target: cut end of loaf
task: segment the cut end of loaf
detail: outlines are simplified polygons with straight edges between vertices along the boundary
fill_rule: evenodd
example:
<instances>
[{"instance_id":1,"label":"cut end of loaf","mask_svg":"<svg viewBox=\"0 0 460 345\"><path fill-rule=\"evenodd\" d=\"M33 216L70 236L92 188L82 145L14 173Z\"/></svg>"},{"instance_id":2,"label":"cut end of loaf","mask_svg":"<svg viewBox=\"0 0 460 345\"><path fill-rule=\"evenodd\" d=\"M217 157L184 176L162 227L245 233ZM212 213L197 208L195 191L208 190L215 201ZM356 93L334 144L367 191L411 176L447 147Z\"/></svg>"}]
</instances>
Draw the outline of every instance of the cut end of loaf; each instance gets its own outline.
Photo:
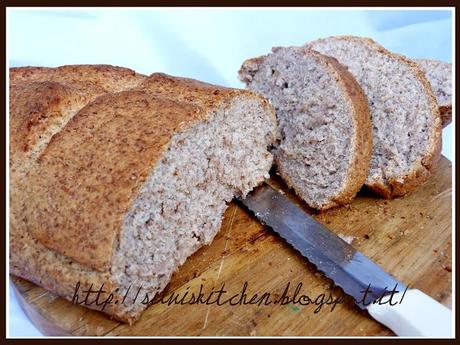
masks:
<instances>
[{"instance_id":1,"label":"cut end of loaf","mask_svg":"<svg viewBox=\"0 0 460 345\"><path fill-rule=\"evenodd\" d=\"M222 217L228 203L236 196L244 196L267 177L273 161L272 155L268 150L277 137L276 126L272 112L258 97L234 97L230 102L214 110L207 121L198 123L191 128L175 135L159 164L155 167L124 220L123 227L113 258L112 271L116 284L126 289L130 285L141 286L151 295L161 292L168 283L173 272L193 253L203 245L210 243L220 228ZM138 303L127 307L122 313L129 314L132 320L136 319L145 306Z\"/></svg>"},{"instance_id":2,"label":"cut end of loaf","mask_svg":"<svg viewBox=\"0 0 460 345\"><path fill-rule=\"evenodd\" d=\"M267 177L273 161L269 148L279 137L274 111L263 98L248 91L226 88L161 74L146 78L131 71L107 66L65 66L54 69L40 68L24 68L11 71L11 89L16 96L16 112L10 114L10 133L19 143L12 148L17 155L22 140L29 142L26 153L30 155L31 166L21 165L27 173L18 177L17 169L12 169L10 209L10 271L72 301L77 283L84 289L105 286L100 299L111 298L122 300L127 289L138 284L151 296L163 289L178 266L199 247L210 242L219 228L222 215L228 202L236 195L243 196ZM29 100L22 91L24 86L48 84L59 86L45 91L56 100L37 109L37 118L45 117L50 120L36 125L31 133L14 129L27 127L27 121L32 121L23 103ZM133 323L147 306L128 295L126 303L108 305L103 311L116 319ZM66 101L75 95L83 95L80 107ZM90 304L88 308L102 310L100 305ZM41 143L33 142L34 137L41 137ZM59 112L49 116L58 106Z\"/></svg>"}]
</instances>

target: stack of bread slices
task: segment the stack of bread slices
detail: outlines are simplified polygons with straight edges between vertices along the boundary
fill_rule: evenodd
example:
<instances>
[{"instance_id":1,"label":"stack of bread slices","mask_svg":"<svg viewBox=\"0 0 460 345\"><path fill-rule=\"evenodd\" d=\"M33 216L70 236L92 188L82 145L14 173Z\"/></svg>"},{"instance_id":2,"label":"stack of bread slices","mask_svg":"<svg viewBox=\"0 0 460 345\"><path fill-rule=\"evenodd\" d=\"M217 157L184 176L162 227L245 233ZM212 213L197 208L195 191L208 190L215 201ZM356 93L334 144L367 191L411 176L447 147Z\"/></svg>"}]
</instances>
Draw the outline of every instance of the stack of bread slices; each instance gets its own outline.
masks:
<instances>
[{"instance_id":1,"label":"stack of bread slices","mask_svg":"<svg viewBox=\"0 0 460 345\"><path fill-rule=\"evenodd\" d=\"M268 99L275 108L282 136L281 143L274 151L278 172L291 188L313 208L324 209L348 203L364 185L382 197L389 198L404 195L426 181L431 175L440 155L442 126L450 123L451 109L451 79L450 64L437 61L424 60L414 61L389 51L371 39L351 36L341 36L315 40L301 47L273 48L270 54L246 60L239 71L239 77L250 89L259 93Z\"/></svg>"}]
</instances>

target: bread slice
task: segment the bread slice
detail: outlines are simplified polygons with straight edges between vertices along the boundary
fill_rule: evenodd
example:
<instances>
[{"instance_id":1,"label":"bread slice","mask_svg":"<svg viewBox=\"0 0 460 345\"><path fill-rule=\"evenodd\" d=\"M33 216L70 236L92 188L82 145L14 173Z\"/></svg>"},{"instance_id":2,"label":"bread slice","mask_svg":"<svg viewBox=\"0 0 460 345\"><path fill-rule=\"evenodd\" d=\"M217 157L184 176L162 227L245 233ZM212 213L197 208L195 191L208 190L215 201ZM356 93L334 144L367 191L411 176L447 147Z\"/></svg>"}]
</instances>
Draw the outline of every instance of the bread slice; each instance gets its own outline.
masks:
<instances>
[{"instance_id":1,"label":"bread slice","mask_svg":"<svg viewBox=\"0 0 460 345\"><path fill-rule=\"evenodd\" d=\"M442 125L444 127L451 123L452 119L452 64L443 61L422 59L414 60L422 69L425 72L429 82L436 97L441 115Z\"/></svg>"},{"instance_id":2,"label":"bread slice","mask_svg":"<svg viewBox=\"0 0 460 345\"><path fill-rule=\"evenodd\" d=\"M279 173L283 178L309 206L319 209L325 209L347 203L353 198L362 186L368 174L372 145L370 116L366 98L351 74L334 59L305 48L295 47L273 48L272 54L245 61L239 73L240 79L247 84L248 88L261 94L270 100L276 111L282 135L282 141L275 154L276 165Z\"/></svg>"},{"instance_id":3,"label":"bread slice","mask_svg":"<svg viewBox=\"0 0 460 345\"><path fill-rule=\"evenodd\" d=\"M52 137L22 180L22 184L10 186L14 196L10 201L10 211L17 215L10 226L10 271L72 301L78 283L80 300L84 299L83 291L93 285L93 289L105 288L98 301L106 299L113 293L113 303L106 305L92 303L86 307L100 310L122 321L133 323L147 306L143 300L147 293L150 298L164 289L174 271L198 248L211 242L219 228L228 202L236 195L243 196L267 177L274 158L268 149L278 138L276 119L273 110L265 99L248 91L219 87L192 80L154 74L142 84L127 91L105 94L86 104ZM134 299L140 287L140 295Z\"/></svg>"},{"instance_id":4,"label":"bread slice","mask_svg":"<svg viewBox=\"0 0 460 345\"><path fill-rule=\"evenodd\" d=\"M360 84L368 99L371 112L373 128L373 153L369 175L366 181L367 186L382 196L388 198L403 195L411 191L430 177L440 155L441 143L441 121L438 107L430 86L423 72L416 63L402 56L391 53L371 39L348 36L326 38L308 43L307 47L333 57L346 66Z\"/></svg>"}]
</instances>

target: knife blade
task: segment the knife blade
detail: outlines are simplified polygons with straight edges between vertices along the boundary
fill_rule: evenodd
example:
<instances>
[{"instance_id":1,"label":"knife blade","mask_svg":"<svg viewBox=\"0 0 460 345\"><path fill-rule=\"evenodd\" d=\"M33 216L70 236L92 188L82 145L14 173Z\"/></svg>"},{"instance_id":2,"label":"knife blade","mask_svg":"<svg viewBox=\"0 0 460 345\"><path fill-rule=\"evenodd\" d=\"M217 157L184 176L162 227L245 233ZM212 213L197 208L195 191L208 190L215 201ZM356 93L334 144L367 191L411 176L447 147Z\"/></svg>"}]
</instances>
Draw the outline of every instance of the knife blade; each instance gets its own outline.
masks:
<instances>
[{"instance_id":1,"label":"knife blade","mask_svg":"<svg viewBox=\"0 0 460 345\"><path fill-rule=\"evenodd\" d=\"M367 257L358 251L326 227L317 221L285 196L266 183L254 189L245 199L238 199L248 209L264 224L272 229L329 278L348 295L354 298L356 304L359 308L368 310L373 317L393 330L398 335L432 335L451 336L451 327L433 325L433 315L427 314L425 318L417 316L421 307L416 305L421 303L423 307L438 315L444 324L451 320L450 310L420 291L414 289L410 290L407 299L411 300L403 307L399 306L388 309L388 299L391 295L399 296L401 302L406 295L407 287ZM416 315L419 320L414 320L414 309ZM385 299L387 303L380 304ZM408 315L412 315L410 320Z\"/></svg>"}]
</instances>

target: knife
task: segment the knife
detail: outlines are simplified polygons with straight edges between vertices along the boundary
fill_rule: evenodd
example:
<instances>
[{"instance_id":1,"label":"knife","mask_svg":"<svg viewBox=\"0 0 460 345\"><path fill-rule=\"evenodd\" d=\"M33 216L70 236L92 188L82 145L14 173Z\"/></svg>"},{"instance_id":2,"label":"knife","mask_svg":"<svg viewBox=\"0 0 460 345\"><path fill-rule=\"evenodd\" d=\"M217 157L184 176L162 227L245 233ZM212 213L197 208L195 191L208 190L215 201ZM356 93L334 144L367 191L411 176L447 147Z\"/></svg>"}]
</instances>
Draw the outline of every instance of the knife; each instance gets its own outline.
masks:
<instances>
[{"instance_id":1,"label":"knife","mask_svg":"<svg viewBox=\"0 0 460 345\"><path fill-rule=\"evenodd\" d=\"M251 211L264 224L272 229L298 251L328 277L348 295L352 297L359 308L366 310L376 320L389 328L398 336L452 337L452 311L418 289L410 289L396 279L371 260L362 254L338 236L314 219L301 208L266 183L257 188L244 199L239 199L241 203Z\"/></svg>"}]
</instances>

